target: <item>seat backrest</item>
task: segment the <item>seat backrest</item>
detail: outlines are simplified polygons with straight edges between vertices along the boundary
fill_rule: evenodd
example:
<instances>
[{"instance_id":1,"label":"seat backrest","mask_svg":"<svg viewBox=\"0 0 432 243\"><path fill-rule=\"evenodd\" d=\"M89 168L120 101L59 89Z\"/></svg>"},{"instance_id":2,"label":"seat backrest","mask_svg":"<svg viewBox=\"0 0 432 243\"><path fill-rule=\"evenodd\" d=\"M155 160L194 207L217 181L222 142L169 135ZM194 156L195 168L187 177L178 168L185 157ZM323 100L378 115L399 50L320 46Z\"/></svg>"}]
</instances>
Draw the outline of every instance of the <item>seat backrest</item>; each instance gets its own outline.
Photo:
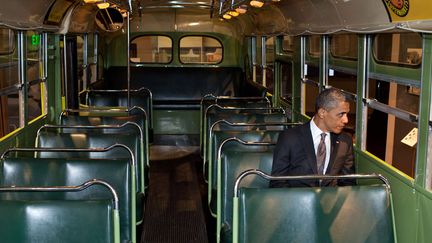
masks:
<instances>
[{"instance_id":1,"label":"seat backrest","mask_svg":"<svg viewBox=\"0 0 432 243\"><path fill-rule=\"evenodd\" d=\"M137 177L137 189L139 192L143 192L146 185L145 182L149 172L146 169L144 158L144 153L140 136L137 132L128 130L123 132L119 131L113 137L113 134L101 132L96 130L88 132L85 130L82 132L65 132L49 129L41 129L37 136L36 146L39 148L70 148L75 149L98 148L105 148L117 143L125 145L132 151L135 161L135 173ZM116 148L105 152L73 152L75 153L58 151L54 152L38 152L36 155L41 158L62 158L66 157L85 158L130 158L130 155L126 149L120 148Z\"/></svg>"},{"instance_id":2,"label":"seat backrest","mask_svg":"<svg viewBox=\"0 0 432 243\"><path fill-rule=\"evenodd\" d=\"M107 91L105 90L88 90L82 94L85 95L85 104L92 107L128 107L128 92L125 90ZM142 107L145 111L150 125L151 125L152 115L152 95L149 89L143 89L141 90L130 90L130 106L137 106Z\"/></svg>"},{"instance_id":3,"label":"seat backrest","mask_svg":"<svg viewBox=\"0 0 432 243\"><path fill-rule=\"evenodd\" d=\"M391 209L390 194L386 187L382 185L360 185L349 187L295 188L241 188L238 200L238 208L235 209L239 216L235 217L238 221L238 242L252 243L257 242L317 242L395 242L394 235Z\"/></svg>"},{"instance_id":4,"label":"seat backrest","mask_svg":"<svg viewBox=\"0 0 432 243\"><path fill-rule=\"evenodd\" d=\"M218 170L217 207L217 236L224 242L230 242L232 239L232 216L233 202L232 198L234 184L237 177L244 171L250 169L259 169L270 174L273 160L273 152L274 146L261 146L261 152L239 150L238 145L233 145L233 148L227 148L222 154L220 161L220 166ZM263 187L268 187L268 182L261 178L248 178L243 185L260 188Z\"/></svg>"},{"instance_id":5,"label":"seat backrest","mask_svg":"<svg viewBox=\"0 0 432 243\"><path fill-rule=\"evenodd\" d=\"M87 242L114 243L114 222L112 208L112 203L108 200L4 200L0 200L0 234L3 242L7 243L30 242L62 242L66 243Z\"/></svg>"},{"instance_id":6,"label":"seat backrest","mask_svg":"<svg viewBox=\"0 0 432 243\"><path fill-rule=\"evenodd\" d=\"M135 209L136 205L135 192L136 194L134 172L129 158L121 159L74 159L69 157L63 158L6 158L1 159L1 166L2 176L0 179L2 185L39 186L54 186L59 185L70 186L74 186L96 178L107 182L116 190L119 200L120 230L120 236L123 241L135 241L136 221ZM3 197L16 200L80 200L82 199L95 200L111 198L110 192L103 187L97 186L78 192L61 192L55 193L51 192L29 193L18 193L14 192L0 193Z\"/></svg>"},{"instance_id":7,"label":"seat backrest","mask_svg":"<svg viewBox=\"0 0 432 243\"><path fill-rule=\"evenodd\" d=\"M264 98L265 97L256 97L252 98L244 99L237 97L231 97L231 99L221 99L216 97L210 96L208 97L203 97L201 101L200 108L200 118L201 130L203 130L204 121L205 113L206 112L208 107L214 104L218 104L223 106L238 107L270 107L271 105L269 100Z\"/></svg>"},{"instance_id":8,"label":"seat backrest","mask_svg":"<svg viewBox=\"0 0 432 243\"><path fill-rule=\"evenodd\" d=\"M205 164L208 168L207 167L208 185L208 200L210 207L211 212L215 214L216 212L216 193L217 189L218 157L218 151L224 141L229 138L235 137L244 141L251 142L263 142L276 143L279 135L280 131L270 130L264 130L258 131L254 130L250 131L233 131L216 131L212 134L211 139L209 143L209 149L207 161ZM230 147L237 146L237 150L241 151L243 150L248 151L252 151L256 149L256 147L252 147L237 145L235 142L233 146L229 143L220 149L226 149Z\"/></svg>"},{"instance_id":9,"label":"seat backrest","mask_svg":"<svg viewBox=\"0 0 432 243\"><path fill-rule=\"evenodd\" d=\"M89 116L69 115L61 115L60 120L61 125L69 125L73 126L78 125L92 126L107 125L122 125L128 122L136 123L140 127L142 134L142 149L143 157L144 161L145 171L148 171L149 163L149 147L150 139L149 141L150 132L148 128L148 123L145 116L141 115L131 115L125 116L125 114L118 116L106 116L102 115L90 114ZM117 133L126 131L127 133L130 129L134 130L133 126L124 126L126 127L115 129L98 129L98 131L102 131L105 133Z\"/></svg>"},{"instance_id":10,"label":"seat backrest","mask_svg":"<svg viewBox=\"0 0 432 243\"><path fill-rule=\"evenodd\" d=\"M210 136L210 131L213 124L221 120L225 120L229 122L236 123L260 123L287 122L287 118L285 114L281 112L267 113L237 113L233 110L228 110L222 112L210 114L206 117L203 133L202 134L203 158L206 158L208 156L207 151L208 144ZM233 130L240 130L237 128L233 128ZM229 130L227 127L225 130Z\"/></svg>"}]
</instances>

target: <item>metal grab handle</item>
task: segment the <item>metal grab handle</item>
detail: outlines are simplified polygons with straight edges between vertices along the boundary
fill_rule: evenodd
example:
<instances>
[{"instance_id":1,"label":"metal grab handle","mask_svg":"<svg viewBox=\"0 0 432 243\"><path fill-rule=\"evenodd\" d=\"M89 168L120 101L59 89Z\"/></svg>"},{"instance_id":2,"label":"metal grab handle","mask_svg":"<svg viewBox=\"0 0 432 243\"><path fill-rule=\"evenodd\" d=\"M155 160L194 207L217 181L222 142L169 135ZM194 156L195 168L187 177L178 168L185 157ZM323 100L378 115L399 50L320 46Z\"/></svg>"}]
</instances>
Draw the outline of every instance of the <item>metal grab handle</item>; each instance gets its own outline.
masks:
<instances>
[{"instance_id":1,"label":"metal grab handle","mask_svg":"<svg viewBox=\"0 0 432 243\"><path fill-rule=\"evenodd\" d=\"M260 170L256 169L251 169L243 172L238 176L235 182L234 189L234 197L239 197L239 187L242 180L246 177L250 175L257 175L265 179L270 180L310 180L315 179L313 180L340 179L378 179L382 181L390 192L390 185L388 181L385 177L380 174L363 174L341 175L336 176L326 175L312 175L290 176L272 176L267 174Z\"/></svg>"},{"instance_id":2,"label":"metal grab handle","mask_svg":"<svg viewBox=\"0 0 432 243\"><path fill-rule=\"evenodd\" d=\"M113 208L118 211L119 205L119 201L117 193L113 187L110 184L103 180L95 179L87 181L80 185L76 186L63 186L41 187L22 187L13 185L8 187L4 186L0 186L0 192L57 192L61 191L66 192L70 191L71 192L75 192L84 190L94 185L101 185L105 187L109 190L113 197L113 204L114 204Z\"/></svg>"}]
</instances>

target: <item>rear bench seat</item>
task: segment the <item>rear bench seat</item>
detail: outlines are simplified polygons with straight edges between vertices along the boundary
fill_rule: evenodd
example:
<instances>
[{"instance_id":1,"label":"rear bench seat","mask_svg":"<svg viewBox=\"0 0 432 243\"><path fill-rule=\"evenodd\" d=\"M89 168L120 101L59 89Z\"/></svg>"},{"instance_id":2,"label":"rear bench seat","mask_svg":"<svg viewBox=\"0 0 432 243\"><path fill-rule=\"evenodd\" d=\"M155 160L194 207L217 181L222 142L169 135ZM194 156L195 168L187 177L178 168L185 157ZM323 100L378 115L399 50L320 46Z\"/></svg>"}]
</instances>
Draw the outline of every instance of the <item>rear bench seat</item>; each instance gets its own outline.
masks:
<instances>
[{"instance_id":1,"label":"rear bench seat","mask_svg":"<svg viewBox=\"0 0 432 243\"><path fill-rule=\"evenodd\" d=\"M264 97L266 92L265 88L255 83L245 80L243 70L236 67L131 67L131 76L130 89L138 89L142 87L148 88L153 94L154 109L199 109L201 98L209 93L218 96L229 96L248 97L257 96ZM107 69L104 75L105 79L92 85L91 89L107 89L114 90L127 89L127 83L125 79L127 76L127 66L112 66Z\"/></svg>"}]
</instances>

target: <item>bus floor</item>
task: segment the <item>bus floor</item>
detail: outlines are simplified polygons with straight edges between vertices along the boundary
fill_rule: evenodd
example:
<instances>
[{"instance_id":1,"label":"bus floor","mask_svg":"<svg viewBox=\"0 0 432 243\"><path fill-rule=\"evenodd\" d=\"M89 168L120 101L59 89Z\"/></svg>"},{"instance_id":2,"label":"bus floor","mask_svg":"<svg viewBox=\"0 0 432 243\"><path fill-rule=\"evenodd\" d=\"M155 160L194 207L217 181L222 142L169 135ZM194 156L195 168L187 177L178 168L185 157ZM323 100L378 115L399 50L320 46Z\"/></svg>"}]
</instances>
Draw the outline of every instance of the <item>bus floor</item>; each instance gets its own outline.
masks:
<instances>
[{"instance_id":1,"label":"bus floor","mask_svg":"<svg viewBox=\"0 0 432 243\"><path fill-rule=\"evenodd\" d=\"M181 243L190 243L195 242L204 243L208 242L206 222L208 218L207 213L203 210L204 194L204 184L200 167L202 163L199 153L199 149L195 147L161 146L151 146L150 171L150 179L148 195L141 232L137 236L141 238L141 242L150 243L168 243L172 242Z\"/></svg>"}]
</instances>

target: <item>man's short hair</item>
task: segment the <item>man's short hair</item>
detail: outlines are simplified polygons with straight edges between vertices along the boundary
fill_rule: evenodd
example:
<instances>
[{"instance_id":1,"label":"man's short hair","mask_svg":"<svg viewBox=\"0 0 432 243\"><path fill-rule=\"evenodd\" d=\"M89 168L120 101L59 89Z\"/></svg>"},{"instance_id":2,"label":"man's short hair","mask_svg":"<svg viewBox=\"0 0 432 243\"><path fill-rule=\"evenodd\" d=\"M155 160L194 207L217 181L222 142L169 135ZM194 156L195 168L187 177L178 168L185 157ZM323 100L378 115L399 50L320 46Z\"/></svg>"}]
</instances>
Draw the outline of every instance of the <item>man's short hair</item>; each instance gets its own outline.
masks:
<instances>
[{"instance_id":1,"label":"man's short hair","mask_svg":"<svg viewBox=\"0 0 432 243\"><path fill-rule=\"evenodd\" d=\"M348 102L348 99L346 95L341 90L334 88L330 88L324 90L317 96L315 106L316 112L321 108L322 108L328 111L338 106L340 102Z\"/></svg>"}]
</instances>

